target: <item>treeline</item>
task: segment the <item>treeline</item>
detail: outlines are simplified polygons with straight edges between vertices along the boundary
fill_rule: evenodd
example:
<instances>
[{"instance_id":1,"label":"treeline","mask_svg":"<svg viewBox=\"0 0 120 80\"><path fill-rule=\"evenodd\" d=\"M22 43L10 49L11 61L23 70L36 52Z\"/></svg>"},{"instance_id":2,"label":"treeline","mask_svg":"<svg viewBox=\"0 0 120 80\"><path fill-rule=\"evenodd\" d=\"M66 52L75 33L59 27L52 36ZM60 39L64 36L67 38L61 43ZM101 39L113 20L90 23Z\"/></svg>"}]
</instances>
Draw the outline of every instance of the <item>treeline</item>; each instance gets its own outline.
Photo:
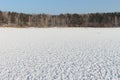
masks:
<instances>
[{"instance_id":1,"label":"treeline","mask_svg":"<svg viewBox=\"0 0 120 80\"><path fill-rule=\"evenodd\" d=\"M3 26L8 27L119 27L120 25L120 12L110 13L99 13L83 14L64 14L56 15L40 14L26 14L22 13L10 12L4 12L0 11L0 26L3 27Z\"/></svg>"}]
</instances>

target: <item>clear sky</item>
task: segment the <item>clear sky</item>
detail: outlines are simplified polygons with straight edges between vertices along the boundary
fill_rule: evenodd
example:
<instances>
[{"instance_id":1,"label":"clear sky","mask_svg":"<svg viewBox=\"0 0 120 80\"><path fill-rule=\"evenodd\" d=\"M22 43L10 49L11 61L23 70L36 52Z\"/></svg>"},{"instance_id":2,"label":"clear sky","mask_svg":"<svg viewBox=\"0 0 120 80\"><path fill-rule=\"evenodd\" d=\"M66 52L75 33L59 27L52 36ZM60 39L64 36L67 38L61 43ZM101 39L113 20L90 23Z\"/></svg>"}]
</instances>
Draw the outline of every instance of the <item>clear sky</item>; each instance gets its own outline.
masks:
<instances>
[{"instance_id":1,"label":"clear sky","mask_svg":"<svg viewBox=\"0 0 120 80\"><path fill-rule=\"evenodd\" d=\"M31 13L42 13L53 14L68 13L87 13L102 12L120 12L120 0L0 0L0 10L5 11L14 11L18 12Z\"/></svg>"}]
</instances>

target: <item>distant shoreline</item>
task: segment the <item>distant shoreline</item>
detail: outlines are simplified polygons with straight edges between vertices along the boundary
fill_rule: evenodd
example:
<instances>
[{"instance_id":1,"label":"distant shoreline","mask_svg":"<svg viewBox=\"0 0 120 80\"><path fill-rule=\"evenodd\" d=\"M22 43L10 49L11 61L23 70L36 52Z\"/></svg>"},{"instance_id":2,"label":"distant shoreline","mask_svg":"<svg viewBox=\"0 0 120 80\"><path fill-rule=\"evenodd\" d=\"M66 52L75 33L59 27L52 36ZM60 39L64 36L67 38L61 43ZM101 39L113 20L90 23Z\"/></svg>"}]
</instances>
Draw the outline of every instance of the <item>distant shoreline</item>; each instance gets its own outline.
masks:
<instances>
[{"instance_id":1,"label":"distant shoreline","mask_svg":"<svg viewBox=\"0 0 120 80\"><path fill-rule=\"evenodd\" d=\"M21 28L33 27L33 26L37 28L37 27L39 28L54 27L58 26L59 27L83 27L81 26L88 27L94 27L92 28L101 27L99 26L104 27L119 27L120 25L120 12L108 13L99 13L83 14L76 14L78 13L72 14L68 14L70 13L66 14L55 15L43 14L28 14L12 12L4 12L0 11L0 26L5 27L23 27Z\"/></svg>"}]
</instances>

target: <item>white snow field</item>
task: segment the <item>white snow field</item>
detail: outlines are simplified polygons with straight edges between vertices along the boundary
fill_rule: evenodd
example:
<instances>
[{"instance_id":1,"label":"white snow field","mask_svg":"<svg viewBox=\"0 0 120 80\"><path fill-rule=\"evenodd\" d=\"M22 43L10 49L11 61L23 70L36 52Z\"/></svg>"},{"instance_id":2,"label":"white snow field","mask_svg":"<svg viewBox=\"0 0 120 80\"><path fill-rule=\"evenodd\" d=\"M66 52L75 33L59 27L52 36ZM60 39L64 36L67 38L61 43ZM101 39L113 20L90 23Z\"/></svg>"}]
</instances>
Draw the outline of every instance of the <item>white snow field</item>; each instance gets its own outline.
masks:
<instances>
[{"instance_id":1,"label":"white snow field","mask_svg":"<svg viewBox=\"0 0 120 80\"><path fill-rule=\"evenodd\" d=\"M120 80L120 28L23 28L25 29L17 28L0 28L0 80Z\"/></svg>"}]
</instances>

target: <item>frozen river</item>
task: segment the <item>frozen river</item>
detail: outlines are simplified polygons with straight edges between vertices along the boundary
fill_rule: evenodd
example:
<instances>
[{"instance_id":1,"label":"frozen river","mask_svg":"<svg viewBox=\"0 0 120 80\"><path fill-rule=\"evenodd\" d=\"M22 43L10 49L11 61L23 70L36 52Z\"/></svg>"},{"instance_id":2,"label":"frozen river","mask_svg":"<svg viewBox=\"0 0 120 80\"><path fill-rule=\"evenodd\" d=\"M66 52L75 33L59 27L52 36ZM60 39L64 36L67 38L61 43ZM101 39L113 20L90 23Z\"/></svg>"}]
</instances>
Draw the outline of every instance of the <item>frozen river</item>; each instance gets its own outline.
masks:
<instances>
[{"instance_id":1,"label":"frozen river","mask_svg":"<svg viewBox=\"0 0 120 80\"><path fill-rule=\"evenodd\" d=\"M26 28L28 29L22 28L24 29L18 28L0 28L0 80L120 80L120 29L118 28Z\"/></svg>"}]
</instances>

